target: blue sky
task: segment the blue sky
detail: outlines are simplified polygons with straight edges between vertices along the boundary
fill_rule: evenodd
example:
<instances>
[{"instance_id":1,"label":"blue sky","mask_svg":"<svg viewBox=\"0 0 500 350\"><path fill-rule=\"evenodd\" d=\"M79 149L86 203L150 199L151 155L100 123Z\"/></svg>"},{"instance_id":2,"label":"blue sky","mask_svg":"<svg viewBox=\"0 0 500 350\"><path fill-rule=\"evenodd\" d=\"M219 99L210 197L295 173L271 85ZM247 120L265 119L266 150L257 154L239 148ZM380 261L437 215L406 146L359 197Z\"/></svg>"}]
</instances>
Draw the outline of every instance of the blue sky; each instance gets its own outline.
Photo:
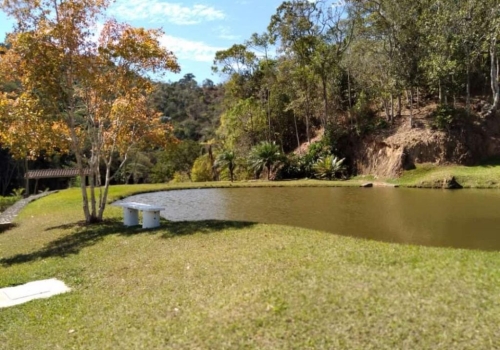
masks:
<instances>
[{"instance_id":1,"label":"blue sky","mask_svg":"<svg viewBox=\"0 0 500 350\"><path fill-rule=\"evenodd\" d=\"M184 74L193 73L199 83L208 78L216 82L220 81L222 77L212 74L211 69L214 55L217 50L225 49L236 43L242 43L251 36L253 32L261 33L265 31L272 15L276 12L276 8L281 4L283 0L210 0L206 1L168 0L118 0L108 9L108 15L115 17L121 22L126 22L138 27L155 28L161 27L165 32L162 42L166 47L175 53L182 70L180 74L168 74L165 80L178 81ZM0 10L0 43L4 38L6 33L12 30L12 22Z\"/></svg>"}]
</instances>

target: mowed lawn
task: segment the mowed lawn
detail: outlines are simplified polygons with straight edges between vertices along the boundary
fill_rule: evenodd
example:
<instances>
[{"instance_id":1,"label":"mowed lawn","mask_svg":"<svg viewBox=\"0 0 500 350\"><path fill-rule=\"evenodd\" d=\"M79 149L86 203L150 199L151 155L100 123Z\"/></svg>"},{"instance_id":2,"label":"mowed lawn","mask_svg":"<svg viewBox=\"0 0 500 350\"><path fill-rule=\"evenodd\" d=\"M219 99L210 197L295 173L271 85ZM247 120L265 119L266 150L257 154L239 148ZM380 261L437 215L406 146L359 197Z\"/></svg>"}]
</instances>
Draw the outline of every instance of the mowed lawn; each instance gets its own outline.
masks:
<instances>
[{"instance_id":1,"label":"mowed lawn","mask_svg":"<svg viewBox=\"0 0 500 350\"><path fill-rule=\"evenodd\" d=\"M465 166L457 165L439 166L432 164L423 164L417 165L417 169L405 171L400 178L388 180L403 187L432 187L432 185L436 185L436 181L441 181L446 178L455 177L456 181L465 188L477 188L500 189L500 163L497 159L496 161L477 166Z\"/></svg>"},{"instance_id":2,"label":"mowed lawn","mask_svg":"<svg viewBox=\"0 0 500 350\"><path fill-rule=\"evenodd\" d=\"M163 221L160 229L144 231L140 228L125 229L121 223L121 210L112 206L107 209L107 223L81 227L82 211L78 190L67 190L46 197L32 203L22 211L14 228L0 233L0 288L53 277L63 280L73 292L0 310L0 349L489 349L500 348L500 253L409 246L354 239L322 232L283 226L219 221L172 223ZM110 194L116 198L132 193L161 188L153 186L115 186Z\"/></svg>"}]
</instances>

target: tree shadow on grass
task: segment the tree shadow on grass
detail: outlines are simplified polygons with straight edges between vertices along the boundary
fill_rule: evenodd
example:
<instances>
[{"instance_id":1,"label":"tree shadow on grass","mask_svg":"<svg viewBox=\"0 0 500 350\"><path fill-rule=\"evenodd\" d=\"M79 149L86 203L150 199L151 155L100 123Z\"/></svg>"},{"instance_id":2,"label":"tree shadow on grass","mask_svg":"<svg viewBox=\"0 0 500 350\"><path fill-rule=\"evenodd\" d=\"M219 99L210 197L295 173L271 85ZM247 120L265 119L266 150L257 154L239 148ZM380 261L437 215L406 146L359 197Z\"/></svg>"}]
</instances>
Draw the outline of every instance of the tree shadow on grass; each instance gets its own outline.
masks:
<instances>
[{"instance_id":1,"label":"tree shadow on grass","mask_svg":"<svg viewBox=\"0 0 500 350\"><path fill-rule=\"evenodd\" d=\"M191 221L173 222L169 222L162 226L160 230L164 231L161 238L171 238L176 236L187 235L198 233L208 234L229 229L242 229L250 227L256 224L251 222L233 221L211 220L206 220L202 221Z\"/></svg>"},{"instance_id":2,"label":"tree shadow on grass","mask_svg":"<svg viewBox=\"0 0 500 350\"><path fill-rule=\"evenodd\" d=\"M6 223L4 224L0 224L0 234L5 232L17 226L16 224L12 223Z\"/></svg>"},{"instance_id":3,"label":"tree shadow on grass","mask_svg":"<svg viewBox=\"0 0 500 350\"><path fill-rule=\"evenodd\" d=\"M207 234L228 229L242 229L254 225L254 223L226 221L218 221L214 220L204 221L172 222L163 222L159 228L144 230L141 226L129 227L125 227L121 220L107 220L99 224L93 225L83 225L80 223L68 224L47 229L50 230L61 228L70 229L74 229L73 233L55 240L49 243L40 250L24 254L18 254L13 256L0 259L0 265L6 267L52 257L65 257L71 255L77 254L83 249L95 245L109 235L113 235L130 236L140 234L152 234L163 233L161 238L170 238L181 235L188 235L198 233L203 233Z\"/></svg>"}]
</instances>

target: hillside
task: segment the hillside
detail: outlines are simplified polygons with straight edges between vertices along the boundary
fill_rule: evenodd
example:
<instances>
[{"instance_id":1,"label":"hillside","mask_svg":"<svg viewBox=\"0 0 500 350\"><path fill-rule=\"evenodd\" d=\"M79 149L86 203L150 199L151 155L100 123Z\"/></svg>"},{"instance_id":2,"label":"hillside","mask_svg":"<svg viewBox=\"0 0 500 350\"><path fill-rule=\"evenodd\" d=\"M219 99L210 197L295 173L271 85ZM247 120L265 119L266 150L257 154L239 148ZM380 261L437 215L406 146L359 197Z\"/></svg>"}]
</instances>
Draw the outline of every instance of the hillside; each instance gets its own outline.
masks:
<instances>
[{"instance_id":1,"label":"hillside","mask_svg":"<svg viewBox=\"0 0 500 350\"><path fill-rule=\"evenodd\" d=\"M409 110L404 110L401 116L396 118L393 125L385 129L379 130L358 139L354 142L350 142L351 147L347 147L343 149L345 155L350 159L353 172L360 175L367 174L383 177L397 177L405 170L414 169L418 164L431 163L438 165L475 165L484 160L498 156L500 152L500 119L495 116L487 116L481 112L480 107L484 103L477 101L473 112L467 117L465 110L458 108L454 111L439 114L436 103L430 102L414 111L413 128L409 124Z\"/></svg>"}]
</instances>

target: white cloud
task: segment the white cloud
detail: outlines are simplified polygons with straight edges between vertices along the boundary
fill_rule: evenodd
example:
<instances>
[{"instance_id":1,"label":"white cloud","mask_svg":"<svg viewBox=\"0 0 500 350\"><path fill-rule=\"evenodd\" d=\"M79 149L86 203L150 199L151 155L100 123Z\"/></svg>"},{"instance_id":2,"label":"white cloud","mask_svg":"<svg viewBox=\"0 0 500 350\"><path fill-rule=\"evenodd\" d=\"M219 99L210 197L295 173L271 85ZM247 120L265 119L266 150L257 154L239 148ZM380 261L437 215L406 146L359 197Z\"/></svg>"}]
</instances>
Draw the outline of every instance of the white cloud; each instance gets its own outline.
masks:
<instances>
[{"instance_id":1,"label":"white cloud","mask_svg":"<svg viewBox=\"0 0 500 350\"><path fill-rule=\"evenodd\" d=\"M201 62L208 62L212 63L215 56L216 51L223 50L226 48L211 46L203 42L197 41L193 41L182 38L170 36L171 35L164 35L160 40L161 44L174 53L178 59L183 59L196 61Z\"/></svg>"},{"instance_id":2,"label":"white cloud","mask_svg":"<svg viewBox=\"0 0 500 350\"><path fill-rule=\"evenodd\" d=\"M146 20L150 22L158 22L167 21L174 24L183 25L192 25L207 21L223 20L226 16L224 12L215 8L209 6L198 4L191 6L187 6L177 3L166 2L159 0L120 0L111 7L110 12L117 17L128 21L137 20Z\"/></svg>"},{"instance_id":3,"label":"white cloud","mask_svg":"<svg viewBox=\"0 0 500 350\"><path fill-rule=\"evenodd\" d=\"M241 36L240 35L232 34L231 28L230 28L226 26L220 26L214 29L214 31L218 34L216 35L221 39L235 41L241 38Z\"/></svg>"}]
</instances>

